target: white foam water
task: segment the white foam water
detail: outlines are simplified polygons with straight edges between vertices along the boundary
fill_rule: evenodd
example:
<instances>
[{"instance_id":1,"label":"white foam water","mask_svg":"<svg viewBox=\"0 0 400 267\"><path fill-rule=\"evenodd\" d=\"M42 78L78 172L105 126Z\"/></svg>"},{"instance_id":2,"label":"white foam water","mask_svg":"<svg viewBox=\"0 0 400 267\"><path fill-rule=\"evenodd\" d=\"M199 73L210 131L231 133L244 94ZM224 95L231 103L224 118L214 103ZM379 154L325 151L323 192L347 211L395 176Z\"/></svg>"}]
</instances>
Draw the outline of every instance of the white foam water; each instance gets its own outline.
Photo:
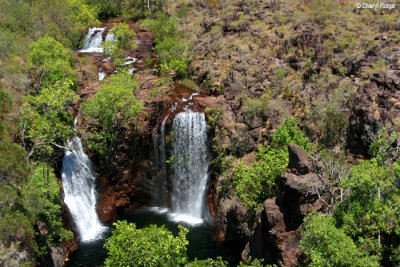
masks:
<instances>
[{"instance_id":1,"label":"white foam water","mask_svg":"<svg viewBox=\"0 0 400 267\"><path fill-rule=\"evenodd\" d=\"M172 163L173 174L171 178L173 185L172 200L172 212L170 216L173 221L182 221L191 224L199 224L203 222L203 217L207 209L206 208L205 194L208 177L209 160L207 146L206 122L204 113L194 112L188 109L184 112L178 113L174 119L173 124Z\"/></svg>"},{"instance_id":2,"label":"white foam water","mask_svg":"<svg viewBox=\"0 0 400 267\"><path fill-rule=\"evenodd\" d=\"M78 52L85 53L103 53L102 42L103 44L103 32L104 32L106 28L99 28L95 27L93 28L89 28L88 32L89 33L85 36L83 48Z\"/></svg>"},{"instance_id":3,"label":"white foam water","mask_svg":"<svg viewBox=\"0 0 400 267\"><path fill-rule=\"evenodd\" d=\"M71 149L65 152L62 168L62 178L64 193L64 201L68 208L72 216L77 228L79 236L81 241L85 242L97 239L107 229L100 222L96 212L96 204L95 181L96 177L92 170L90 161L83 149L82 143L79 137L74 137L69 143L68 145Z\"/></svg>"}]
</instances>

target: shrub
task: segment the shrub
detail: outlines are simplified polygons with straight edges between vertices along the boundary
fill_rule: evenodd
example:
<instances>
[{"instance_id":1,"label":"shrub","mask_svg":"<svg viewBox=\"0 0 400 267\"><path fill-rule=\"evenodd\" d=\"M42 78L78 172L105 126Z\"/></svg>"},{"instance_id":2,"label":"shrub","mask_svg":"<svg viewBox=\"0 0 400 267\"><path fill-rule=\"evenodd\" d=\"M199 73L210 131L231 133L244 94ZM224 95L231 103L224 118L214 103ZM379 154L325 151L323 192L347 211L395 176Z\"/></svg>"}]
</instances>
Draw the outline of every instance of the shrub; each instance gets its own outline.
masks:
<instances>
[{"instance_id":1,"label":"shrub","mask_svg":"<svg viewBox=\"0 0 400 267\"><path fill-rule=\"evenodd\" d=\"M71 89L72 81L67 80L65 81L59 81L52 85L44 85L37 96L29 95L25 97L21 109L21 120L20 125L22 136L25 142L25 147L29 152L29 156L35 156L43 159L47 159L51 156L55 149L65 144L68 138L73 131L73 117L66 111L68 106L75 99L75 94Z\"/></svg>"},{"instance_id":2,"label":"shrub","mask_svg":"<svg viewBox=\"0 0 400 267\"><path fill-rule=\"evenodd\" d=\"M161 72L167 72L171 70L175 71L176 75L179 77L185 77L187 70L188 56L188 50L189 44L183 37L179 29L178 21L176 17L170 17L164 14L158 14L157 18L153 20L147 20L143 22L143 26L148 27L154 33L155 43L154 51L156 52L160 66Z\"/></svg>"},{"instance_id":3,"label":"shrub","mask_svg":"<svg viewBox=\"0 0 400 267\"><path fill-rule=\"evenodd\" d=\"M110 150L116 137L117 128L126 126L130 123L134 122L134 118L140 111L143 105L135 98L134 91L137 85L136 82L131 75L125 72L120 72L120 73L113 75L99 86L100 88L95 95L83 103L82 110L83 114L96 121L99 132L89 135L88 145L91 150L105 156Z\"/></svg>"},{"instance_id":4,"label":"shrub","mask_svg":"<svg viewBox=\"0 0 400 267\"><path fill-rule=\"evenodd\" d=\"M234 182L237 194L247 207L253 210L256 210L260 204L266 199L275 195L276 191L276 181L277 179L287 166L288 160L287 152L283 149L275 149L269 146L265 147L260 147L257 156L257 161L249 166L246 166L242 161L237 165L234 172Z\"/></svg>"},{"instance_id":5,"label":"shrub","mask_svg":"<svg viewBox=\"0 0 400 267\"><path fill-rule=\"evenodd\" d=\"M125 221L120 221L114 224L116 228L114 229L111 237L106 242L104 246L108 251L108 255L104 266L145 266L149 267L168 266L183 266L187 261L186 253L188 242L186 238L188 231L185 227L179 226L179 235L175 236L163 226L159 227L153 225L141 229L137 229L135 224L129 223Z\"/></svg>"},{"instance_id":6,"label":"shrub","mask_svg":"<svg viewBox=\"0 0 400 267\"><path fill-rule=\"evenodd\" d=\"M256 156L257 161L247 166L241 161L234 170L234 182L237 193L239 197L245 204L249 208L255 210L266 198L274 196L276 193L276 182L287 166L288 162L288 155L287 146L292 143L300 146L307 150L311 147L311 143L308 138L304 136L303 132L297 128L297 124L295 120L291 118L287 118L278 128L276 132L272 136L272 143L268 146L260 146Z\"/></svg>"},{"instance_id":7,"label":"shrub","mask_svg":"<svg viewBox=\"0 0 400 267\"><path fill-rule=\"evenodd\" d=\"M119 23L109 31L116 36L117 40L109 40L104 42L103 45L105 53L109 56L119 65L124 62L125 52L126 49L134 49L137 47L136 34L134 30L129 29L129 25L125 23Z\"/></svg>"},{"instance_id":8,"label":"shrub","mask_svg":"<svg viewBox=\"0 0 400 267\"><path fill-rule=\"evenodd\" d=\"M69 51L60 43L51 37L45 36L33 43L30 47L29 56L28 54L29 61L29 65L39 81L40 82L48 83L52 84L67 77L72 78L73 76L73 71L71 67L71 55Z\"/></svg>"},{"instance_id":9,"label":"shrub","mask_svg":"<svg viewBox=\"0 0 400 267\"><path fill-rule=\"evenodd\" d=\"M320 266L350 267L379 266L377 259L378 258L367 255L358 248L350 237L346 235L344 231L335 227L335 222L332 216L326 216L318 214L312 214L306 218L302 232L302 237L300 241L300 246L307 258L307 266L315 267Z\"/></svg>"},{"instance_id":10,"label":"shrub","mask_svg":"<svg viewBox=\"0 0 400 267\"><path fill-rule=\"evenodd\" d=\"M272 144L274 147L278 147L286 149L288 144L296 144L300 146L307 151L309 151L311 147L311 142L297 126L297 120L294 118L287 117L284 122L280 125L275 133L271 136L272 140Z\"/></svg>"}]
</instances>

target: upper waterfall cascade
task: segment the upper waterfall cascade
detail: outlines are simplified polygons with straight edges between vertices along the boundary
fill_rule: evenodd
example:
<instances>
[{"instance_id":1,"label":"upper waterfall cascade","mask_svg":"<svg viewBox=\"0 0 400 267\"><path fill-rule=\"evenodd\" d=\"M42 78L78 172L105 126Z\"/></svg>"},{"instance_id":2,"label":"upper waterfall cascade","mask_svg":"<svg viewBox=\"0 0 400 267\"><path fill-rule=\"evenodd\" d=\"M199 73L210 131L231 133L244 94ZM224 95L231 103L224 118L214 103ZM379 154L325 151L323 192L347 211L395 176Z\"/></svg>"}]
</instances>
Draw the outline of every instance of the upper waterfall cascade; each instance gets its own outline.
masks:
<instances>
[{"instance_id":1,"label":"upper waterfall cascade","mask_svg":"<svg viewBox=\"0 0 400 267\"><path fill-rule=\"evenodd\" d=\"M89 28L88 33L85 37L84 39L84 43L83 47L79 51L79 52L84 53L103 53L104 51L102 46L104 37L103 39L104 31L108 28L102 27L96 27L92 28ZM117 40L116 36L113 33L109 32L105 37L105 41L113 41Z\"/></svg>"},{"instance_id":2,"label":"upper waterfall cascade","mask_svg":"<svg viewBox=\"0 0 400 267\"><path fill-rule=\"evenodd\" d=\"M173 172L172 181L173 185L172 200L172 215L173 219L194 224L202 223L206 208L205 193L208 177L209 158L207 146L207 139L205 114L188 110L177 114L173 122L173 134L172 165Z\"/></svg>"},{"instance_id":3,"label":"upper waterfall cascade","mask_svg":"<svg viewBox=\"0 0 400 267\"><path fill-rule=\"evenodd\" d=\"M64 202L67 205L75 223L81 240L84 241L88 241L96 239L106 228L100 222L96 211L95 176L91 168L91 162L84 152L81 141L79 137L74 137L68 144L72 149L65 152L62 168L62 179L64 191Z\"/></svg>"},{"instance_id":4,"label":"upper waterfall cascade","mask_svg":"<svg viewBox=\"0 0 400 267\"><path fill-rule=\"evenodd\" d=\"M94 27L96 28L91 28L88 30L88 34L85 36L83 48L78 52L87 53L103 53L102 42L103 44L103 32L104 32L106 28L98 28Z\"/></svg>"}]
</instances>

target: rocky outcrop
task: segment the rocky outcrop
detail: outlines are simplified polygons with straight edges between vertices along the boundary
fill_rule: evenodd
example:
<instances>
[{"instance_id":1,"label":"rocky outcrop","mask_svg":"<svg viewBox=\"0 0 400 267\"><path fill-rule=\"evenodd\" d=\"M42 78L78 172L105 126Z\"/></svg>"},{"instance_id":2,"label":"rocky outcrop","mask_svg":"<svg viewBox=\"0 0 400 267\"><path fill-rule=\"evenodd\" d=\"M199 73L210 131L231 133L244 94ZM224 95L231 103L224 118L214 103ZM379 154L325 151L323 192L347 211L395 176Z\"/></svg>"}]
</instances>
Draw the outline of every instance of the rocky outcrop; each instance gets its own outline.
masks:
<instances>
[{"instance_id":1,"label":"rocky outcrop","mask_svg":"<svg viewBox=\"0 0 400 267\"><path fill-rule=\"evenodd\" d=\"M261 258L265 260L265 263L275 263L281 266L296 266L300 254L299 243L303 220L306 215L311 212L324 210L323 200L325 183L314 171L321 166L311 158L297 145L289 145L289 162L287 170L281 177L279 181L280 190L277 197L271 198L264 201L262 209L256 214L256 218L251 235L245 249L242 254L242 259L247 260L250 256L253 258Z\"/></svg>"},{"instance_id":2,"label":"rocky outcrop","mask_svg":"<svg viewBox=\"0 0 400 267\"><path fill-rule=\"evenodd\" d=\"M23 266L24 264L28 265L33 264L31 261L31 256L28 250L27 249L23 249L21 245L22 242L18 241L19 242L13 242L8 246L7 246L2 242L0 242L0 266L8 267L17 266Z\"/></svg>"},{"instance_id":3,"label":"rocky outcrop","mask_svg":"<svg viewBox=\"0 0 400 267\"><path fill-rule=\"evenodd\" d=\"M359 60L349 61L347 65L348 74L357 76L356 82L359 86L359 90L357 99L353 108L352 115L349 120L349 129L347 139L347 146L355 154L365 154L368 150L370 139L370 133L367 131L375 132L383 126L390 126L395 129L400 129L400 46L392 41L388 40L387 36L380 36L375 39L381 43L366 53L366 55ZM368 84L362 85L360 81L369 79ZM384 68L381 66L384 62L388 65ZM383 51L385 51L392 51L389 53Z\"/></svg>"}]
</instances>

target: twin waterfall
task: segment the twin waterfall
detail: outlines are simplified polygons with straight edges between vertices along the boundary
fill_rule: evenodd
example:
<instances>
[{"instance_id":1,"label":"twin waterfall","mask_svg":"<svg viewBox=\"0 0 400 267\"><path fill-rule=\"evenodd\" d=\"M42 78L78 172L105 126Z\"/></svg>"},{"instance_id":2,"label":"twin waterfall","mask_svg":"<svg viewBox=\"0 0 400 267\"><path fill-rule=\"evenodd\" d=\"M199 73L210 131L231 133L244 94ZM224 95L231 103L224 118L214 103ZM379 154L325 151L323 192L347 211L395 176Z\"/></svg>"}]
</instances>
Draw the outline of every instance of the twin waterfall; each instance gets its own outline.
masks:
<instances>
[{"instance_id":1,"label":"twin waterfall","mask_svg":"<svg viewBox=\"0 0 400 267\"><path fill-rule=\"evenodd\" d=\"M209 157L207 146L206 121L204 113L194 112L187 108L184 112L178 113L173 120L172 132L173 136L171 147L168 152L165 137L167 116L162 123L159 135L156 128L153 133L154 162L158 172L158 179L154 185L155 204L160 207L169 207L169 215L172 220L185 222L189 224L201 224L207 213L205 195L208 177ZM62 169L62 179L64 191L64 200L72 216L81 241L90 241L101 237L101 233L107 229L100 222L96 210L95 174L92 170L90 160L84 152L80 138L75 136L68 143L69 150L65 151ZM90 28L84 42L84 47L78 52L85 53L103 53L102 45L105 28ZM127 56L125 65L133 63L136 59ZM112 33L108 33L105 40L116 40ZM106 74L99 71L99 80L105 79ZM166 166L168 161L170 165Z\"/></svg>"},{"instance_id":2,"label":"twin waterfall","mask_svg":"<svg viewBox=\"0 0 400 267\"><path fill-rule=\"evenodd\" d=\"M95 239L105 230L105 227L101 225L96 212L95 176L91 168L91 163L87 156L84 152L81 141L78 137L74 137L69 143L71 150L65 152L62 169L62 177L64 192L64 202L68 207L76 225L81 241L87 241Z\"/></svg>"}]
</instances>

